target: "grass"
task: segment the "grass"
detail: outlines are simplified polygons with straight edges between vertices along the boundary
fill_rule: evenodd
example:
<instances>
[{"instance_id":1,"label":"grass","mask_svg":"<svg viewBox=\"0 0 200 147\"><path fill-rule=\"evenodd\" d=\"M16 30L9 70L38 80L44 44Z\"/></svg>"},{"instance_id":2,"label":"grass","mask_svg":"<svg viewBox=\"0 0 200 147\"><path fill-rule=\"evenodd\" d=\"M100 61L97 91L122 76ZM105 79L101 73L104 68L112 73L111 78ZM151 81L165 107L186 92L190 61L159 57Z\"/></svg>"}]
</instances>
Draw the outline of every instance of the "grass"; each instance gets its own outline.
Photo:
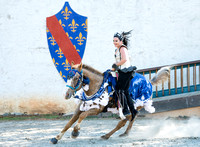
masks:
<instances>
[{"instance_id":1,"label":"grass","mask_svg":"<svg viewBox=\"0 0 200 147\"><path fill-rule=\"evenodd\" d=\"M21 116L12 115L4 116L0 116L0 122L3 121L14 121L29 120L69 120L72 116L73 115L62 116L64 115L54 114L42 114L38 115L19 115ZM96 116L89 116L85 119L91 119L106 118L116 118L119 116L115 115L100 115Z\"/></svg>"},{"instance_id":2,"label":"grass","mask_svg":"<svg viewBox=\"0 0 200 147\"><path fill-rule=\"evenodd\" d=\"M61 114L41 114L37 115L22 115L18 116L16 115L12 115L4 116L0 115L0 122L5 121L15 121L32 120L68 120L73 116L71 115L64 116ZM110 119L120 119L118 115L114 114L108 115L103 114L105 113L101 113L101 114L93 116L87 116L89 117L85 118L85 120L96 119L101 119L105 118ZM164 119L186 120L190 118L190 117L183 116L185 117L180 116L178 117L169 117ZM140 116L140 115L136 118L139 119L149 119L151 118L145 118L144 116ZM152 119L156 119L154 118L153 118Z\"/></svg>"},{"instance_id":3,"label":"grass","mask_svg":"<svg viewBox=\"0 0 200 147\"><path fill-rule=\"evenodd\" d=\"M5 116L0 116L0 121L13 121L28 120L57 120L64 119L62 120L66 119L70 119L72 117L70 116L63 116L55 114L45 114L41 115L23 115L17 116L13 115Z\"/></svg>"}]
</instances>

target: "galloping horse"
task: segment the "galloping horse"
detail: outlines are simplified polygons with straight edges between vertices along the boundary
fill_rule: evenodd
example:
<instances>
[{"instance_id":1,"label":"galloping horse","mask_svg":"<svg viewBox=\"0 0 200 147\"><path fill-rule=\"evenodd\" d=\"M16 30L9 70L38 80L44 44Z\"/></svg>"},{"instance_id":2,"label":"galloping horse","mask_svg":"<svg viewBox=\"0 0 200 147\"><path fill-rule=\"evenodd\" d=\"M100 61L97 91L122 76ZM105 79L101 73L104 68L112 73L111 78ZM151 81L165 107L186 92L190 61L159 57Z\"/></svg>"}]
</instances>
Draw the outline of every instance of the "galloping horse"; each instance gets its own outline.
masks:
<instances>
[{"instance_id":1,"label":"galloping horse","mask_svg":"<svg viewBox=\"0 0 200 147\"><path fill-rule=\"evenodd\" d=\"M66 93L66 94L65 98L68 99L72 97L77 91L81 91L82 90L85 94L87 99L91 99L89 103L87 108L83 108L87 102L82 99L79 104L75 112L72 117L61 132L61 133L54 138L51 139L51 143L56 144L58 140L60 140L66 131L78 120L77 124L75 125L71 134L73 138L74 138L78 137L80 128L80 125L83 119L84 119L88 116L95 115L97 115L103 111L105 107L108 103L109 99L105 93L107 92L107 89L103 92L102 97L93 100L91 97L92 96L99 92L99 91L102 87L106 87L105 85L101 86L104 80L104 74L100 72L89 66L80 64L81 65L76 65L72 67L78 71L79 72L76 72L74 76L69 80L70 84L67 86L69 87ZM129 125L127 127L126 131L122 134L120 136L127 136L132 127L133 123L136 118L136 117L132 120L131 121L132 116L127 114L126 119L124 119L120 120L116 127L111 131L104 135L100 137L107 140L111 135L124 126L125 126L126 122L129 121ZM160 69L154 77L149 81L145 80L148 82L146 83L151 83L152 85L156 85L161 83L163 81L167 80L170 73L170 67L165 67ZM89 89L87 91L82 88L83 84L83 76L88 77L90 81L89 85ZM138 111L145 107L143 106L138 105L136 108ZM141 88L137 90L145 90ZM145 79L142 75L139 76L141 76ZM151 89L152 91L152 86Z\"/></svg>"}]
</instances>

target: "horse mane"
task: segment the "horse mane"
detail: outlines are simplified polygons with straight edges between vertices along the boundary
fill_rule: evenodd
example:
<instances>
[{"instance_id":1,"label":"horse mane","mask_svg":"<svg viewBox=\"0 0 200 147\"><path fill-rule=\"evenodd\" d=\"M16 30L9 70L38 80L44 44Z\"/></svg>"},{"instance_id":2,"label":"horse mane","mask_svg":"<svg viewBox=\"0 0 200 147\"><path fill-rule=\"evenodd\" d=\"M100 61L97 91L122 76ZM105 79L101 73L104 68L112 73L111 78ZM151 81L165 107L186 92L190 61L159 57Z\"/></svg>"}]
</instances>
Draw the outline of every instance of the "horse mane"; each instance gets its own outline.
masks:
<instances>
[{"instance_id":1,"label":"horse mane","mask_svg":"<svg viewBox=\"0 0 200 147\"><path fill-rule=\"evenodd\" d=\"M103 73L99 71L88 65L84 64L83 64L82 68L97 75L102 76L103 76Z\"/></svg>"}]
</instances>

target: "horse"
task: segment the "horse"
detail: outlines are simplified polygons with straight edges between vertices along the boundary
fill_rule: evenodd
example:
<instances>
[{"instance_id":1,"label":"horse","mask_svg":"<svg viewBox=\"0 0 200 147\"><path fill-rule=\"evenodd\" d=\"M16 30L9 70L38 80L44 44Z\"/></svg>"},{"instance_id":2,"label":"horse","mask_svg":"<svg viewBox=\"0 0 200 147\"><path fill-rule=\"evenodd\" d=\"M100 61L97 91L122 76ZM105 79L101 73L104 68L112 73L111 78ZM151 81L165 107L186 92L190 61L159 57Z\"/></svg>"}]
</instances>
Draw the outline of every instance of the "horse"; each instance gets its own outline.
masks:
<instances>
[{"instance_id":1,"label":"horse","mask_svg":"<svg viewBox=\"0 0 200 147\"><path fill-rule=\"evenodd\" d=\"M86 99L81 99L72 117L62 130L56 137L51 139L50 143L56 144L62 137L67 130L77 121L77 123L74 127L72 132L71 135L72 138L75 138L79 136L80 125L83 120L88 116L94 115L98 115L100 113L105 109L108 102L112 100L110 97L102 97L97 100L93 100L91 96L92 96L99 92L99 89L101 89L103 81L104 81L104 74L101 72L95 69L90 66L84 64L80 64L78 65L74 65L72 68L78 71L74 75L68 82L69 83L67 91L65 97L65 99L70 99L77 91L77 93L82 90L85 94L86 95ZM129 120L129 123L124 133L121 134L120 137L128 135L137 116L133 119L132 118L131 114L124 117L127 119L121 119L118 123L116 127L108 133L100 137L103 139L109 139L112 134L113 134L124 126ZM154 77L150 80L148 81L153 85L157 85L168 79L170 72L170 67L165 67L160 69ZM82 88L84 83L83 82L83 77L88 77L90 81L89 85L89 89L85 90ZM90 102L88 106L88 107L91 106L89 109L83 110L84 104L89 100ZM138 111L145 107L143 106L137 106L136 109ZM105 94L107 92L107 88L103 93ZM103 104L98 102L102 100L103 102L104 100ZM106 87L105 85L102 87Z\"/></svg>"}]
</instances>

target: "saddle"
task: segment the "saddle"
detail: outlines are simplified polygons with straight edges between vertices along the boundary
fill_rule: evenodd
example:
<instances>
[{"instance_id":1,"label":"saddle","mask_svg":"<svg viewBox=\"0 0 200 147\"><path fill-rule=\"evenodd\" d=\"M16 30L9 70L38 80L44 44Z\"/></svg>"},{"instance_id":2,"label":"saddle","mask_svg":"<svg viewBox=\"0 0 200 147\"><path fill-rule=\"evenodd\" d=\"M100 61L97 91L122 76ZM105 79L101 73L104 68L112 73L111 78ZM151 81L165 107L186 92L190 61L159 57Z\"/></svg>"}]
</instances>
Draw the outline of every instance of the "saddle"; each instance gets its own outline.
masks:
<instances>
[{"instance_id":1,"label":"saddle","mask_svg":"<svg viewBox=\"0 0 200 147\"><path fill-rule=\"evenodd\" d=\"M107 81L108 79L108 85L109 83L108 88L108 92L109 94L115 90L117 79L117 77L115 77L110 73L113 71L110 70L108 70L103 73L104 75L104 81ZM121 71L126 73L127 72L133 72L133 76L132 74L133 78L134 78L136 72L135 72L137 68L136 66L130 66L129 68L119 69L117 70L121 70Z\"/></svg>"}]
</instances>

